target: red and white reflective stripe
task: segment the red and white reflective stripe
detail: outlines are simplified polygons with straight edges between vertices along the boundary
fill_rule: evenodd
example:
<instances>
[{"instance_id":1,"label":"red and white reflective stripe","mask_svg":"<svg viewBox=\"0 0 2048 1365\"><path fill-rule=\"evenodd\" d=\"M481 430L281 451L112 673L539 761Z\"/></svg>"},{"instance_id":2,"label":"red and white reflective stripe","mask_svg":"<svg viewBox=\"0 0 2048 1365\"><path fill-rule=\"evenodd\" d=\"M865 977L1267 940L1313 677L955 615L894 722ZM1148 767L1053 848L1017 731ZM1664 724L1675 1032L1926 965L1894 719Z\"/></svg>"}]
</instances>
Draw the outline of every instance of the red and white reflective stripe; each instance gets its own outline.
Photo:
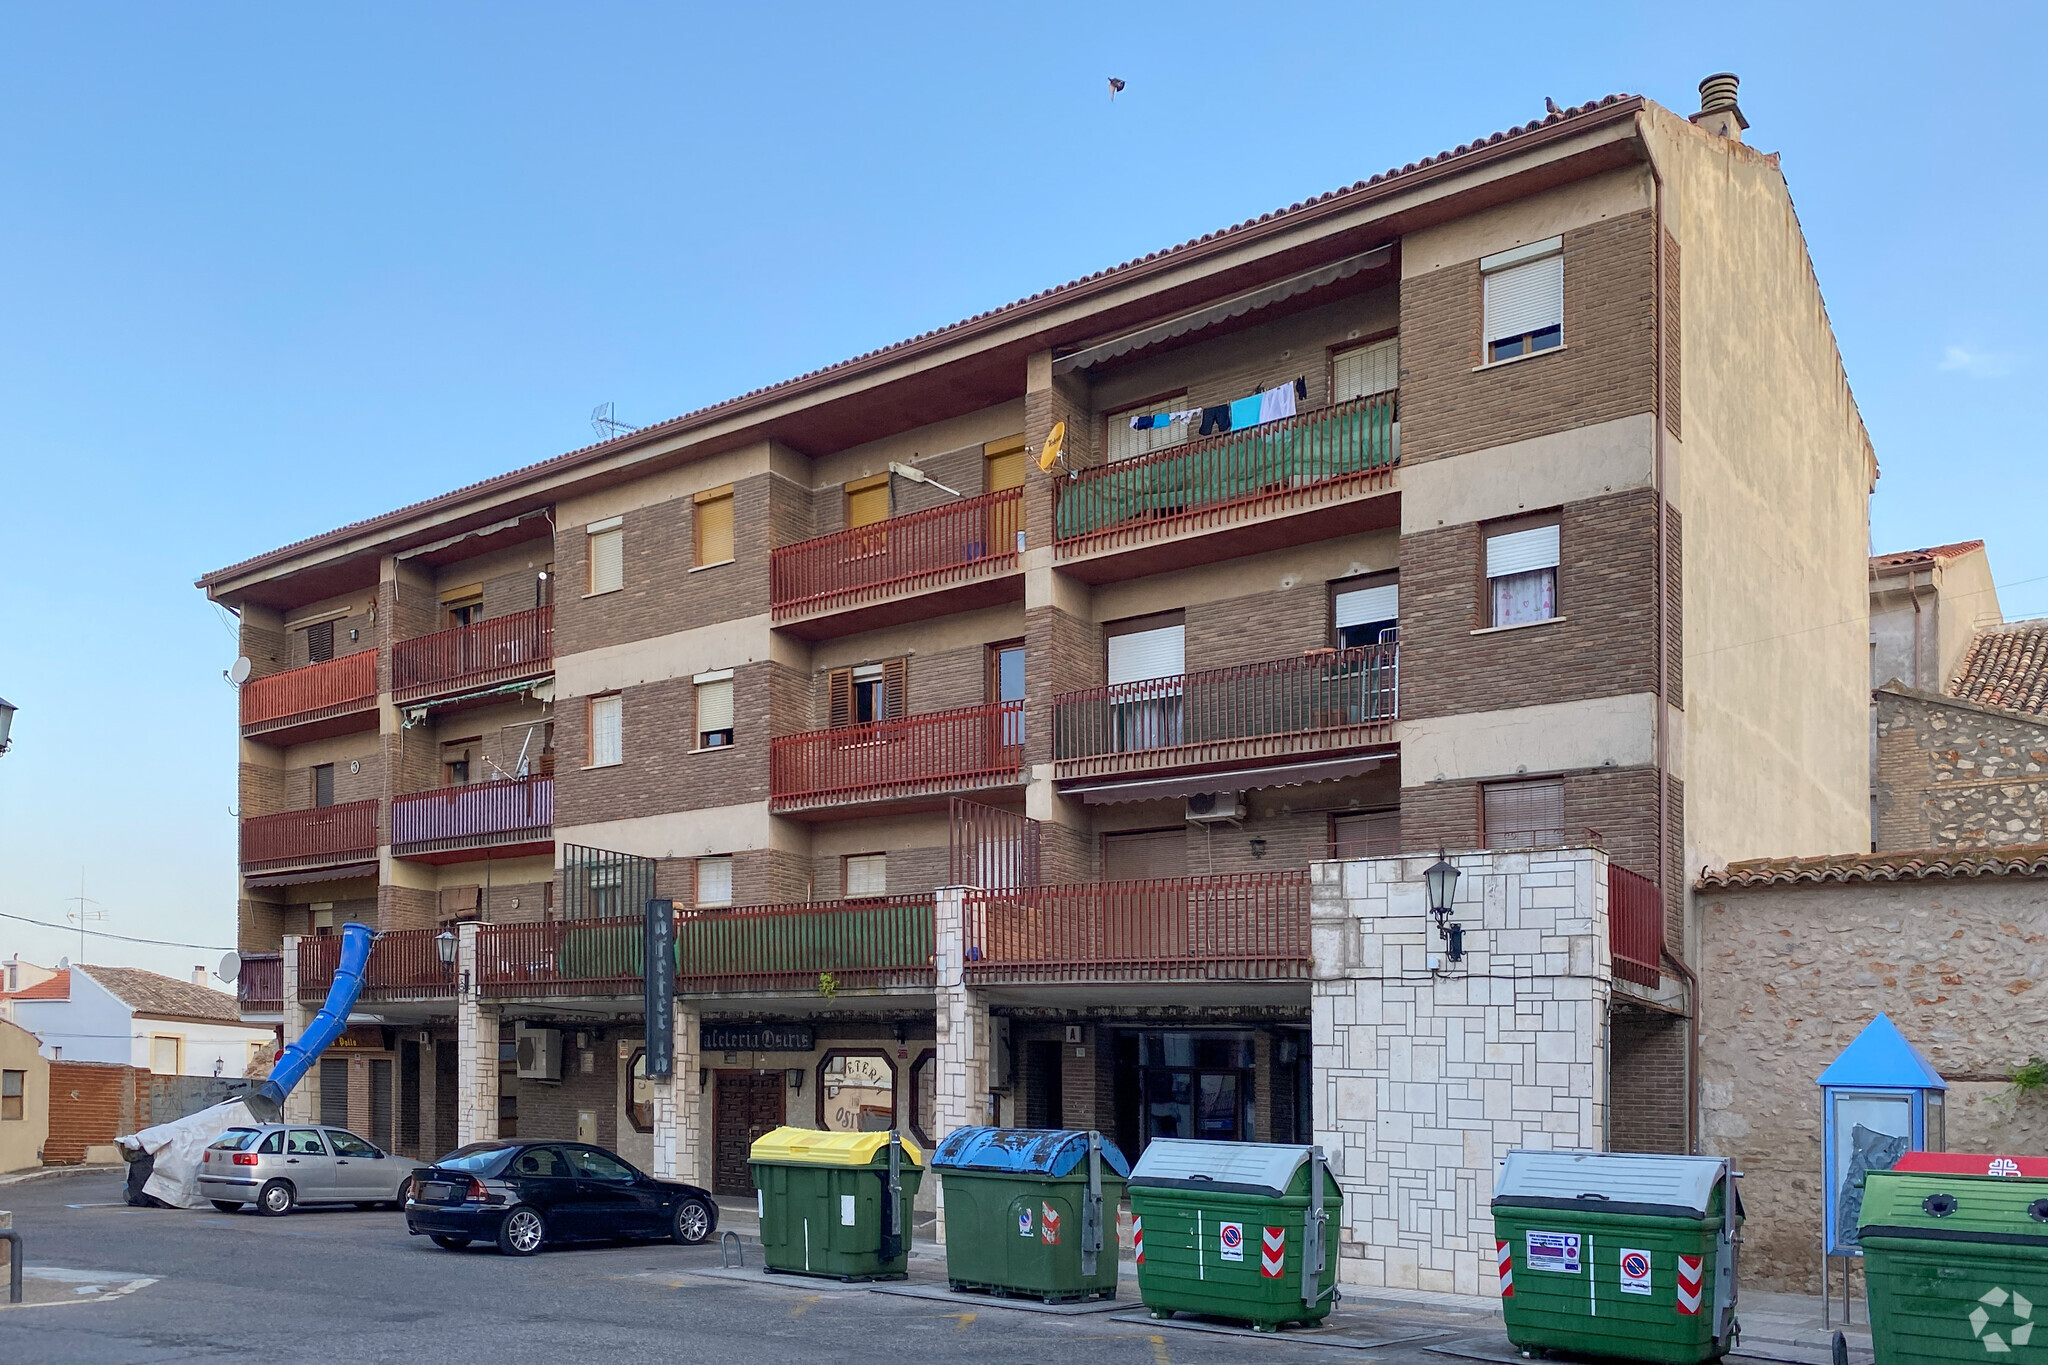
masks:
<instances>
[{"instance_id":1,"label":"red and white reflective stripe","mask_svg":"<svg viewBox=\"0 0 2048 1365\"><path fill-rule=\"evenodd\" d=\"M1142 1218L1134 1216L1132 1221L1134 1260L1136 1264L1144 1264L1144 1244L1142 1224Z\"/></svg>"},{"instance_id":2,"label":"red and white reflective stripe","mask_svg":"<svg viewBox=\"0 0 2048 1365\"><path fill-rule=\"evenodd\" d=\"M1261 1275L1267 1278L1279 1278L1283 1272L1285 1253L1286 1232L1284 1228L1266 1226L1263 1230L1261 1260Z\"/></svg>"},{"instance_id":3,"label":"red and white reflective stripe","mask_svg":"<svg viewBox=\"0 0 2048 1365\"><path fill-rule=\"evenodd\" d=\"M1514 1296L1510 1242L1502 1240L1497 1242L1497 1259L1500 1297L1505 1298Z\"/></svg>"},{"instance_id":4,"label":"red and white reflective stripe","mask_svg":"<svg viewBox=\"0 0 2048 1365\"><path fill-rule=\"evenodd\" d=\"M1676 1292L1677 1312L1681 1315L1693 1316L1699 1313L1702 1299L1703 1257L1679 1255L1677 1259L1677 1277Z\"/></svg>"}]
</instances>

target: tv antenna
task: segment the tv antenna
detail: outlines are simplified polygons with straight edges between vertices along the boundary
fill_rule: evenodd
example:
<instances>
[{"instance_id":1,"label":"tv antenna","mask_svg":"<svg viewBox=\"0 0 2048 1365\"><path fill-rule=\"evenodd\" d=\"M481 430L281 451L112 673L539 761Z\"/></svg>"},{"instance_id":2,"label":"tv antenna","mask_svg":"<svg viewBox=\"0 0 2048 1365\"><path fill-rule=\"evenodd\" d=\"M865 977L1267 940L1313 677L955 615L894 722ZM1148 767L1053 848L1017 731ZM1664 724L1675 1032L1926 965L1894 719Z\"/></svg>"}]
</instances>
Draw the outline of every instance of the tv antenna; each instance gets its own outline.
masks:
<instances>
[{"instance_id":1,"label":"tv antenna","mask_svg":"<svg viewBox=\"0 0 2048 1365\"><path fill-rule=\"evenodd\" d=\"M75 909L66 913L66 918L78 923L80 936L80 950L78 961L82 965L86 959L86 947L87 923L91 921L104 922L110 917L105 910L97 908L101 903L84 895L85 871L81 867L79 895L65 900L75 905Z\"/></svg>"},{"instance_id":2,"label":"tv antenna","mask_svg":"<svg viewBox=\"0 0 2048 1365\"><path fill-rule=\"evenodd\" d=\"M593 408L590 420L593 431L603 441L640 429L615 417L614 403L606 402Z\"/></svg>"}]
</instances>

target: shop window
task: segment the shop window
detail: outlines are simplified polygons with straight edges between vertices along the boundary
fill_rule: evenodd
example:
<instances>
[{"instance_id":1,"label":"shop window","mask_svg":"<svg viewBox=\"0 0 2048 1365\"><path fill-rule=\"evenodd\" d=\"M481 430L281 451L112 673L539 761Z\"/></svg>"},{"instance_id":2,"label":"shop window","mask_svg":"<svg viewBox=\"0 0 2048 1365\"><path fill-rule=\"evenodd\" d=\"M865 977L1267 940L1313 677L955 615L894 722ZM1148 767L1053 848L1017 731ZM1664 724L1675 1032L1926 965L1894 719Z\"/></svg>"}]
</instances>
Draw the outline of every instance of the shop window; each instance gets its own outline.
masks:
<instances>
[{"instance_id":1,"label":"shop window","mask_svg":"<svg viewBox=\"0 0 2048 1365\"><path fill-rule=\"evenodd\" d=\"M935 1145L933 1134L936 1130L936 1105L937 1055L935 1049L925 1049L911 1067L910 1128L915 1140L928 1151Z\"/></svg>"},{"instance_id":2,"label":"shop window","mask_svg":"<svg viewBox=\"0 0 2048 1365\"><path fill-rule=\"evenodd\" d=\"M629 1064L630 1095L626 1110L626 1118L635 1132L653 1133L653 1087L647 1072L647 1056L645 1048L635 1049Z\"/></svg>"},{"instance_id":3,"label":"shop window","mask_svg":"<svg viewBox=\"0 0 2048 1365\"><path fill-rule=\"evenodd\" d=\"M887 1131L895 1125L896 1103L896 1069L888 1054L883 1050L838 1049L828 1052L818 1065L818 1126L829 1132L860 1132Z\"/></svg>"}]
</instances>

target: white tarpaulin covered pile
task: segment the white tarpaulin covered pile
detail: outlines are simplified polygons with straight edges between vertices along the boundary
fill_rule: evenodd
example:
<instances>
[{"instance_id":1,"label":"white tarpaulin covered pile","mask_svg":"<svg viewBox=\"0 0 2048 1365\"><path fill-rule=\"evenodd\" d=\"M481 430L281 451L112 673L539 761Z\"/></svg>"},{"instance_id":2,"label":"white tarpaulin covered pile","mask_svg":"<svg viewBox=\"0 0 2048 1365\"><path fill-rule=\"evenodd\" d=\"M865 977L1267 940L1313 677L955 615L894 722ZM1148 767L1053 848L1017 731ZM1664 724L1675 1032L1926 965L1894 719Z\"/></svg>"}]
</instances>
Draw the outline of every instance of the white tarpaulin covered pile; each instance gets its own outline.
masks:
<instances>
[{"instance_id":1,"label":"white tarpaulin covered pile","mask_svg":"<svg viewBox=\"0 0 2048 1365\"><path fill-rule=\"evenodd\" d=\"M142 1152L154 1158L154 1170L142 1188L145 1193L173 1207L192 1208L205 1206L208 1202L199 1192L198 1179L203 1151L228 1128L259 1126L246 1103L236 1099L116 1140L128 1152Z\"/></svg>"}]
</instances>

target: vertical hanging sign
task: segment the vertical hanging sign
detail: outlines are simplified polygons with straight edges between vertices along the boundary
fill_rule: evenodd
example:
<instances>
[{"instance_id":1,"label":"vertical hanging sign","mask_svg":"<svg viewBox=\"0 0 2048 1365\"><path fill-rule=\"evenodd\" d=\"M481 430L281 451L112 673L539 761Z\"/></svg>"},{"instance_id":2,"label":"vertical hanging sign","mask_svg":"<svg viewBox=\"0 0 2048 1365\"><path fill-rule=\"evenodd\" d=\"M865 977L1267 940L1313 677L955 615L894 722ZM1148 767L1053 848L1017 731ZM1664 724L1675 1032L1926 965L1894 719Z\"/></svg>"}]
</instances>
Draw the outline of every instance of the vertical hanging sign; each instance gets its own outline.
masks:
<instances>
[{"instance_id":1,"label":"vertical hanging sign","mask_svg":"<svg viewBox=\"0 0 2048 1365\"><path fill-rule=\"evenodd\" d=\"M649 1079L669 1080L674 1074L673 1038L674 1022L675 924L673 901L666 899L650 899L646 902L643 938L643 998L646 1029L646 1069ZM593 928L582 932L604 932Z\"/></svg>"}]
</instances>

